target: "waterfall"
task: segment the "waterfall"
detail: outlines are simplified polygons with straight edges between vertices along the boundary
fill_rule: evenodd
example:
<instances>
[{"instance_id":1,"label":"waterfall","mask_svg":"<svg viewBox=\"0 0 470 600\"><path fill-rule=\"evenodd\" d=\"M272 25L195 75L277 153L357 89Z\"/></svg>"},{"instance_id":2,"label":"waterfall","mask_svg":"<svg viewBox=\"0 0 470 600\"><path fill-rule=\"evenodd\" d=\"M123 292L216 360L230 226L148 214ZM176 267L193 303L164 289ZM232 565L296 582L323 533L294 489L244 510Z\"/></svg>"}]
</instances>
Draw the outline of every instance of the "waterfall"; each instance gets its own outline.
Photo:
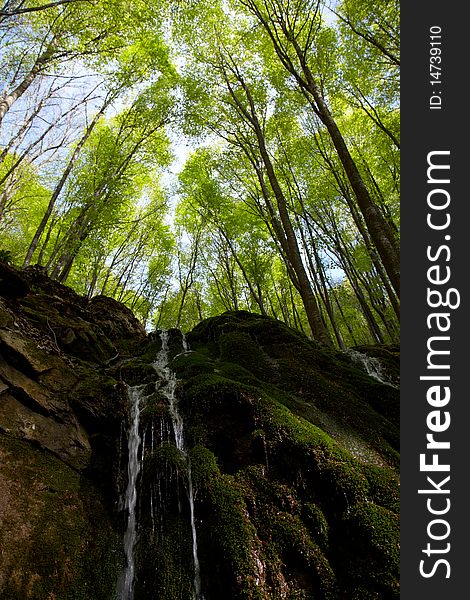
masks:
<instances>
[{"instance_id":1,"label":"waterfall","mask_svg":"<svg viewBox=\"0 0 470 600\"><path fill-rule=\"evenodd\" d=\"M398 386L389 381L385 373L384 372L382 364L378 358L372 357L353 349L349 349L346 353L355 363L359 364L364 371L371 377L384 384L392 387L398 390Z\"/></svg>"},{"instance_id":2,"label":"waterfall","mask_svg":"<svg viewBox=\"0 0 470 600\"><path fill-rule=\"evenodd\" d=\"M124 537L124 548L126 560L126 564L124 572L118 588L118 600L133 600L134 566L134 548L136 540L137 530L136 513L137 491L137 480L140 469L139 451L140 441L139 430L140 412L142 396L142 386L127 387L131 411L130 414L130 421L128 433L128 482L125 495L124 506L128 512L128 517L127 528Z\"/></svg>"},{"instance_id":3,"label":"waterfall","mask_svg":"<svg viewBox=\"0 0 470 600\"><path fill-rule=\"evenodd\" d=\"M156 443L154 422L146 426L141 434L139 430L141 410L146 399L144 392L146 384L127 388L130 408L130 418L127 432L128 446L128 478L127 487L122 499L122 508L127 509L127 527L124 537L124 549L126 564L118 583L116 600L134 600L135 559L134 552L137 539L137 482L143 471L146 450L153 452ZM192 540L192 554L194 571L192 600L204 600L201 589L200 568L198 554L195 516L194 493L189 456L185 446L183 420L179 410L176 392L178 381L175 373L169 368L169 331L160 331L161 347L153 366L158 376L155 386L156 391L167 400L170 418L169 420L160 419L159 444L172 440L171 430L173 430L174 441L185 462L187 469L187 479L186 488L190 512L190 521ZM154 504L153 488L150 492L150 513L152 532L155 533L155 504L161 508L163 504L161 484L158 478L157 496ZM167 470L164 480L168 484L162 489L167 496L171 482L171 474ZM189 352L188 344L183 334L183 352ZM164 521L160 521L161 531ZM164 518L161 510L160 519ZM178 491L178 506L180 504Z\"/></svg>"},{"instance_id":4,"label":"waterfall","mask_svg":"<svg viewBox=\"0 0 470 600\"><path fill-rule=\"evenodd\" d=\"M167 399L172 423L176 446L183 456L187 466L187 490L190 509L190 514L192 538L192 547L194 571L193 588L193 600L204 600L201 590L200 568L198 556L194 501L194 493L192 481L190 460L184 442L184 431L183 420L179 412L178 401L176 394L177 381L176 374L172 371L168 365L169 361L169 332L164 330L160 334L162 345L161 349L153 366L160 377L160 381L156 386L159 392ZM183 349L186 353L189 349L185 336L183 336Z\"/></svg>"}]
</instances>

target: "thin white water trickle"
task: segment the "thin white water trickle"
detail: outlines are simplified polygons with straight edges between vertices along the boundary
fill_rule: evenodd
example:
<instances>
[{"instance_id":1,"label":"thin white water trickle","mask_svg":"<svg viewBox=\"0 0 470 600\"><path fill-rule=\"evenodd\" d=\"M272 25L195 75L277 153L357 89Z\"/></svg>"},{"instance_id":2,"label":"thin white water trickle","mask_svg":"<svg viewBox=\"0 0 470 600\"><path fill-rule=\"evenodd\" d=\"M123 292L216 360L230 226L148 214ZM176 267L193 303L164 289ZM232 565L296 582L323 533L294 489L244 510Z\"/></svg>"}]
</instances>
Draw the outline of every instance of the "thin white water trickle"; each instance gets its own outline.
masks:
<instances>
[{"instance_id":1,"label":"thin white water trickle","mask_svg":"<svg viewBox=\"0 0 470 600\"><path fill-rule=\"evenodd\" d=\"M141 386L128 387L128 394L131 410L128 434L128 482L125 497L125 507L128 512L128 517L127 528L124 537L124 548L126 560L126 565L119 588L118 595L118 600L133 600L134 569L135 571L134 558L134 550L137 534L136 507L137 499L137 479L140 471L141 463L139 459L140 435L139 436L140 404L142 399Z\"/></svg>"},{"instance_id":2,"label":"thin white water trickle","mask_svg":"<svg viewBox=\"0 0 470 600\"><path fill-rule=\"evenodd\" d=\"M355 362L360 365L369 376L386 385L390 386L397 389L398 387L387 379L387 377L384 372L382 364L379 359L372 357L353 349L349 349L347 353L352 359Z\"/></svg>"},{"instance_id":3,"label":"thin white water trickle","mask_svg":"<svg viewBox=\"0 0 470 600\"><path fill-rule=\"evenodd\" d=\"M192 482L191 467L189 459L188 460L188 495L190 507L190 517L192 537L193 560L194 566L194 585L193 600L204 600L201 591L200 564L199 564L197 542L197 535L195 521L194 495Z\"/></svg>"},{"instance_id":4,"label":"thin white water trickle","mask_svg":"<svg viewBox=\"0 0 470 600\"><path fill-rule=\"evenodd\" d=\"M204 600L201 590L200 568L198 556L197 543L197 536L195 520L194 493L192 481L190 460L184 444L184 431L183 420L179 412L176 394L177 381L176 374L169 368L169 350L168 345L170 332L163 330L160 335L162 346L155 362L154 367L161 379L159 390L164 396L168 402L175 440L176 446L184 457L188 470L188 485L187 490L190 509L194 571L193 589L193 600ZM183 334L183 349L185 353L190 350L184 335Z\"/></svg>"}]
</instances>

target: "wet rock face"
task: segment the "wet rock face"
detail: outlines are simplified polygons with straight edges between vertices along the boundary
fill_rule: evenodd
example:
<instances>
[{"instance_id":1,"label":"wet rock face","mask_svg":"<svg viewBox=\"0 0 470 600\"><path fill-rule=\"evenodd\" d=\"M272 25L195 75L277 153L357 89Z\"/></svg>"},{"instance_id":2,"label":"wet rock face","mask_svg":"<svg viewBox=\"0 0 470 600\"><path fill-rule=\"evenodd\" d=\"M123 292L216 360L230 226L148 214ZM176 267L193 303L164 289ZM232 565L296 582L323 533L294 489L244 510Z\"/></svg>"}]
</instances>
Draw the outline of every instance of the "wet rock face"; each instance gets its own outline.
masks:
<instances>
[{"instance_id":1,"label":"wet rock face","mask_svg":"<svg viewBox=\"0 0 470 600\"><path fill-rule=\"evenodd\" d=\"M187 337L191 350L184 352L181 331L169 331L169 361L179 380L177 391L192 475L202 588L205 600L319 599L386 600L398 598L398 391L367 376L347 355L323 348L275 320L240 311L202 321ZM77 599L115 600L115 589L123 564L122 541L126 518L118 502L127 482L126 429L130 418L125 385L143 385L145 399L140 421L142 467L138 482L138 541L135 548L135 600L189 600L194 576L187 490L188 466L175 448L167 403L156 382L155 359L162 345L158 332L149 335L128 309L110 298L100 297L89 300L48 278L40 267L20 271L0 269L0 433L0 597L12 600ZM397 349L379 349L392 366Z\"/></svg>"},{"instance_id":2,"label":"wet rock face","mask_svg":"<svg viewBox=\"0 0 470 600\"><path fill-rule=\"evenodd\" d=\"M120 537L113 522L113 507L117 493L117 447L121 425L127 413L127 401L123 382L107 373L109 361L125 359L128 339L139 345L146 337L143 327L127 308L107 298L89 302L69 289L48 279L41 269L33 268L20 272L3 265L0 269L0 452L0 597L5 598L111 598L114 588L120 554ZM101 573L96 567L96 560L105 568Z\"/></svg>"},{"instance_id":3,"label":"wet rock face","mask_svg":"<svg viewBox=\"0 0 470 600\"><path fill-rule=\"evenodd\" d=\"M105 424L112 430L126 412L125 394L119 379L108 376L106 371L111 361L126 358L128 339L138 343L145 341L146 335L142 326L128 309L111 299L98 298L90 302L68 288L50 280L39 267L33 267L18 273L11 268L2 271L4 288L10 289L10 271L14 287L20 279L28 293L13 299L11 293L0 299L0 390L2 401L0 405L0 429L6 433L28 440L53 453L73 468L82 470L90 463L92 451L89 436L96 433Z\"/></svg>"},{"instance_id":4,"label":"wet rock face","mask_svg":"<svg viewBox=\"0 0 470 600\"><path fill-rule=\"evenodd\" d=\"M198 500L197 511L200 517L201 574L208 598L321 598L390 599L399 597L398 458L398 391L369 377L345 354L325 350L279 322L243 312L234 312L203 321L187 336L192 352L175 358L173 365L183 382L181 406L188 424L187 437L193 446L192 463Z\"/></svg>"}]
</instances>

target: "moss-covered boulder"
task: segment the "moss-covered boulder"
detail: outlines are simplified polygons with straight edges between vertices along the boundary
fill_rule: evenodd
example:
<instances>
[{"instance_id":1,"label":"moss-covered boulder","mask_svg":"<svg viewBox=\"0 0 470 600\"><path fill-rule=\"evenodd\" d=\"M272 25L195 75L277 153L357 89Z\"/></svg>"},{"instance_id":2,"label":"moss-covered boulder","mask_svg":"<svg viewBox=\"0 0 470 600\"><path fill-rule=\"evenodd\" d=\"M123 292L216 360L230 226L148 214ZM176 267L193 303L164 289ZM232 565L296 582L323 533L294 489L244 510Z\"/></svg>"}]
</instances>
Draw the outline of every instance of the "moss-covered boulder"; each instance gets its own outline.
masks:
<instances>
[{"instance_id":1,"label":"moss-covered boulder","mask_svg":"<svg viewBox=\"0 0 470 600\"><path fill-rule=\"evenodd\" d=\"M201 524L198 530L203 587L206 598L343 598L364 597L387 599L398 598L398 512L399 508L398 465L398 391L371 378L347 354L327 350L275 320L238 311L203 321L188 336L192 352L176 357L172 364L183 382L180 403L187 424L186 433L189 445L195 445L190 457L197 491L197 511Z\"/></svg>"}]
</instances>

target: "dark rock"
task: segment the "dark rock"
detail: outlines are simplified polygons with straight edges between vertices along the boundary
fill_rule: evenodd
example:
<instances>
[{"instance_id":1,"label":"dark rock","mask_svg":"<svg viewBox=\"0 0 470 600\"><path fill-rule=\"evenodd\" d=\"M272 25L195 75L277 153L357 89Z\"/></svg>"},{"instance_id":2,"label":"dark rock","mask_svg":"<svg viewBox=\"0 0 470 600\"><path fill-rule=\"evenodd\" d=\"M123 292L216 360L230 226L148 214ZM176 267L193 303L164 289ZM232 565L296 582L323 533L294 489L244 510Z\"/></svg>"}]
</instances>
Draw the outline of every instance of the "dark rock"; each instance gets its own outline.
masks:
<instances>
[{"instance_id":1,"label":"dark rock","mask_svg":"<svg viewBox=\"0 0 470 600\"><path fill-rule=\"evenodd\" d=\"M183 453L175 448L171 413L153 364L161 348L160 331L149 335L126 307L112 299L99 297L89 300L50 280L42 268L32 267L17 275L27 285L30 293L10 295L0 307L0 596L13 600L78 599L110 600L123 562L122 541L127 516L119 501L127 485L127 429L129 421L128 385L142 385L139 458L142 469L138 481L139 533L135 553L136 561L135 600L185 600L192 596L194 571L187 474L192 473L202 586L206 600L258 600L262 598L380 598L384 600L398 599L398 391L369 377L346 354L325 349L276 320L242 311L228 313L203 321L187 336L191 350L184 353L181 331L169 331L169 360L180 381L175 385L191 467ZM376 352L392 370L398 349L372 347L360 351Z\"/></svg>"},{"instance_id":2,"label":"dark rock","mask_svg":"<svg viewBox=\"0 0 470 600\"><path fill-rule=\"evenodd\" d=\"M6 263L0 262L0 296L13 299L17 298L21 298L27 295L30 291L30 287L26 279L15 269L11 267Z\"/></svg>"},{"instance_id":3,"label":"dark rock","mask_svg":"<svg viewBox=\"0 0 470 600\"><path fill-rule=\"evenodd\" d=\"M103 296L96 296L91 299L88 306L93 322L98 323L105 335L112 339L122 339L124 340L135 337L140 338L146 335L144 327L136 318L132 312L124 305L111 298Z\"/></svg>"}]
</instances>

